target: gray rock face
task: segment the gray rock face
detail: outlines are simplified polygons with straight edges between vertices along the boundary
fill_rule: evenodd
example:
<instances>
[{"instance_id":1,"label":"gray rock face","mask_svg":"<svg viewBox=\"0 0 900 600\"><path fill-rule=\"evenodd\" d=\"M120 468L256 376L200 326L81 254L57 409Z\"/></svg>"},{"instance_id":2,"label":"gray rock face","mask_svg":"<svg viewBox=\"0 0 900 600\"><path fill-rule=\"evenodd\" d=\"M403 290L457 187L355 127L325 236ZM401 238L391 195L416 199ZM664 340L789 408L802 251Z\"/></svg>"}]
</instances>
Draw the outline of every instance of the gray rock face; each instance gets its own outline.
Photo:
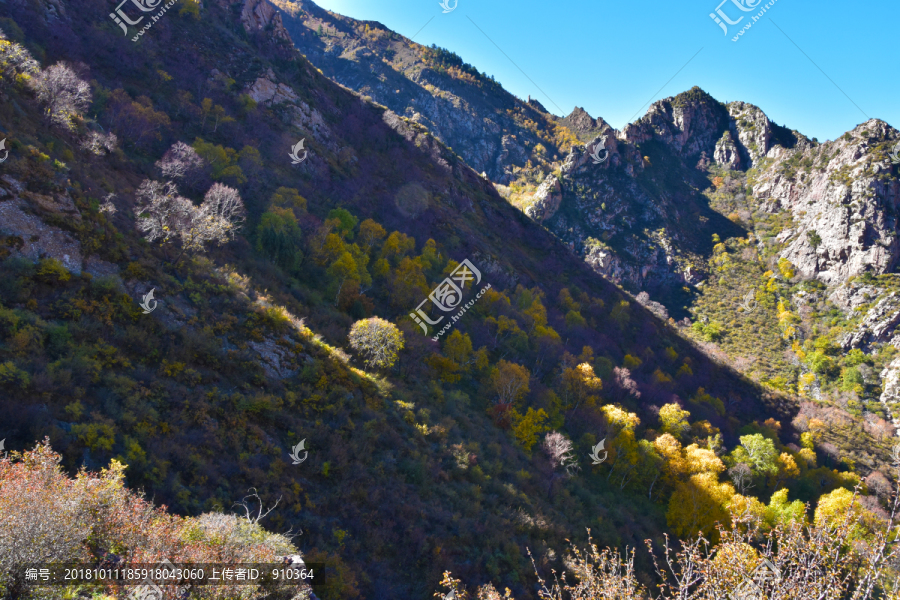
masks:
<instances>
[{"instance_id":1,"label":"gray rock face","mask_svg":"<svg viewBox=\"0 0 900 600\"><path fill-rule=\"evenodd\" d=\"M894 345L900 348L900 338L895 331L897 326L900 322L900 300L895 293L891 293L876 304L866 315L854 331L844 336L840 342L842 347L845 351L854 348L867 348L870 344L889 341Z\"/></svg>"},{"instance_id":2,"label":"gray rock face","mask_svg":"<svg viewBox=\"0 0 900 600\"><path fill-rule=\"evenodd\" d=\"M710 154L714 151L715 145L729 125L728 114L723 105L698 88L693 89L675 98L670 98L654 102L645 115L635 123L627 125L623 131L625 140L634 144L640 144L649 140L661 141L672 148L676 153L684 157L699 155L703 151Z\"/></svg>"},{"instance_id":3,"label":"gray rock face","mask_svg":"<svg viewBox=\"0 0 900 600\"><path fill-rule=\"evenodd\" d=\"M878 297L882 293L880 289L873 286L863 285L858 285L854 282L841 285L835 288L828 297L828 299L846 313L850 313L858 307L871 301Z\"/></svg>"},{"instance_id":4,"label":"gray rock face","mask_svg":"<svg viewBox=\"0 0 900 600\"><path fill-rule=\"evenodd\" d=\"M900 358L895 358L881 373L883 392L880 398L881 403L885 406L888 414L896 427L900 428L900 420L896 417L891 410L891 405L900 402Z\"/></svg>"},{"instance_id":5,"label":"gray rock face","mask_svg":"<svg viewBox=\"0 0 900 600\"><path fill-rule=\"evenodd\" d=\"M581 107L576 107L569 115L561 121L580 137L585 136L594 137L611 127L601 118L595 119Z\"/></svg>"},{"instance_id":6,"label":"gray rock face","mask_svg":"<svg viewBox=\"0 0 900 600\"><path fill-rule=\"evenodd\" d=\"M716 163L722 166L727 166L733 169L740 169L742 164L738 147L732 139L730 132L726 131L717 143L714 152L714 159Z\"/></svg>"},{"instance_id":7,"label":"gray rock face","mask_svg":"<svg viewBox=\"0 0 900 600\"><path fill-rule=\"evenodd\" d=\"M293 354L288 348L280 344L279 341L271 338L266 338L263 342L259 343L251 341L247 342L259 356L261 360L260 363L265 371L267 376L272 379L282 380L294 376L298 371Z\"/></svg>"},{"instance_id":8,"label":"gray rock face","mask_svg":"<svg viewBox=\"0 0 900 600\"><path fill-rule=\"evenodd\" d=\"M243 5L241 11L241 21L248 32L260 31L270 29L274 38L290 42L290 37L283 24L282 18L274 6L266 0L243 0ZM229 8L232 3L227 0L219 0L220 4Z\"/></svg>"},{"instance_id":9,"label":"gray rock face","mask_svg":"<svg viewBox=\"0 0 900 600\"><path fill-rule=\"evenodd\" d=\"M582 254L594 270L613 281L640 289L660 284L677 285L702 279L702 273L685 274L693 264L704 264L702 257L694 254L695 240L683 236L671 223L696 210L691 204L696 198L696 190L688 185L662 187L650 171L651 165L636 144L650 141L661 142L677 157L682 153L697 155L701 152L714 153L716 137L701 131L703 124L715 123L720 136L727 132L724 106L711 104L706 94L697 93L695 99L671 98L654 105L646 118L624 133L607 128L584 145L575 147L566 158L559 175L560 189L547 179L535 195L535 205L526 209L526 214L544 223L574 250ZM584 121L583 126L588 127L586 116L575 113L573 119ZM737 152L732 143L731 155L739 161ZM568 203L570 210L558 210ZM692 227L691 236L696 235L696 227Z\"/></svg>"},{"instance_id":10,"label":"gray rock face","mask_svg":"<svg viewBox=\"0 0 900 600\"><path fill-rule=\"evenodd\" d=\"M485 172L493 182L510 184L513 168L525 168L538 144L545 148L547 160L562 154L554 133L560 121L535 100L525 101L510 94L490 78L463 64L459 57L443 51L435 52L385 28L329 12L306 0L271 0L278 8L295 45L328 77L427 128L431 134L453 149L478 173ZM331 24L335 35L319 35L312 22ZM378 35L361 34L368 27Z\"/></svg>"},{"instance_id":11,"label":"gray rock face","mask_svg":"<svg viewBox=\"0 0 900 600\"><path fill-rule=\"evenodd\" d=\"M562 189L559 181L554 174L550 174L543 182L534 195L534 203L525 209L526 215L538 222L544 221L552 217L557 211L562 200Z\"/></svg>"},{"instance_id":12,"label":"gray rock face","mask_svg":"<svg viewBox=\"0 0 900 600\"><path fill-rule=\"evenodd\" d=\"M794 234L780 255L793 263L804 276L817 278L827 284L835 285L864 272L885 273L893 268L900 254L900 241L897 236L897 212L900 207L900 182L891 175L891 163L884 152L885 140L896 138L896 132L884 122L873 119L861 125L841 139L818 146L787 150L779 146L772 147L767 154L764 168L753 184L753 194L763 201L763 209L769 212L791 211L795 225ZM804 163L810 166L805 169L796 166Z\"/></svg>"},{"instance_id":13,"label":"gray rock face","mask_svg":"<svg viewBox=\"0 0 900 600\"><path fill-rule=\"evenodd\" d=\"M738 142L749 158L749 166L754 166L769 150L773 145L772 124L766 115L758 107L742 102L733 102L728 105L728 110L732 120L730 127L731 131L736 134Z\"/></svg>"},{"instance_id":14,"label":"gray rock face","mask_svg":"<svg viewBox=\"0 0 900 600\"><path fill-rule=\"evenodd\" d=\"M45 257L59 260L65 268L76 275L81 275L83 258L81 244L71 233L47 224L30 210L74 219L73 210L79 221L81 217L70 197L59 195L54 198L24 191L22 184L8 176L4 176L3 181L7 187L0 190L0 196L6 196L6 200L0 199L0 232L19 237L24 242L20 249L13 249L13 254L22 256L35 262Z\"/></svg>"}]
</instances>

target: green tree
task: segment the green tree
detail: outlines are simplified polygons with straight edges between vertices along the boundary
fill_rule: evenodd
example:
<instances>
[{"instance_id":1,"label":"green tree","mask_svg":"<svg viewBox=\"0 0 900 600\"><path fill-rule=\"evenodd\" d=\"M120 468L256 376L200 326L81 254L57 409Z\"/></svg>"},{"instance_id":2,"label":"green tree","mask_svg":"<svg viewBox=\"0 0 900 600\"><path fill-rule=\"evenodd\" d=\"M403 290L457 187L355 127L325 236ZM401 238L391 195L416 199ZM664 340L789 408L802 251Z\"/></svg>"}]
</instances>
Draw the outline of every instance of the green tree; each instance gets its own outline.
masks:
<instances>
[{"instance_id":1,"label":"green tree","mask_svg":"<svg viewBox=\"0 0 900 600\"><path fill-rule=\"evenodd\" d=\"M307 212L307 200L301 196L298 190L294 188L279 187L271 197L270 202L272 206L284 208L296 209L303 213Z\"/></svg>"},{"instance_id":2,"label":"green tree","mask_svg":"<svg viewBox=\"0 0 900 600\"><path fill-rule=\"evenodd\" d=\"M303 254L300 249L301 239L301 232L296 219L292 211L285 209L273 208L273 210L262 214L256 230L256 249L290 275L294 275L298 273L303 258Z\"/></svg>"},{"instance_id":3,"label":"green tree","mask_svg":"<svg viewBox=\"0 0 900 600\"><path fill-rule=\"evenodd\" d=\"M786 525L792 522L797 522L802 524L806 522L806 507L804 503L799 500L788 502L788 489L780 489L773 494L765 511L765 520L770 527L774 527L778 525Z\"/></svg>"},{"instance_id":4,"label":"green tree","mask_svg":"<svg viewBox=\"0 0 900 600\"><path fill-rule=\"evenodd\" d=\"M779 455L772 440L760 434L753 434L740 437L741 448L745 451L748 465L753 469L755 473L765 475L774 475L778 473L778 459Z\"/></svg>"},{"instance_id":5,"label":"green tree","mask_svg":"<svg viewBox=\"0 0 900 600\"><path fill-rule=\"evenodd\" d=\"M576 366L564 370L562 374L562 397L564 410L573 410L583 403L591 406L599 400L598 394L602 387L602 380L595 376L593 367L589 363L585 362Z\"/></svg>"},{"instance_id":6,"label":"green tree","mask_svg":"<svg viewBox=\"0 0 900 600\"><path fill-rule=\"evenodd\" d=\"M337 228L341 235L344 239L352 240L354 235L353 231L358 223L358 219L345 209L341 208L337 208L331 210L328 214L328 219L335 219L337 222Z\"/></svg>"},{"instance_id":7,"label":"green tree","mask_svg":"<svg viewBox=\"0 0 900 600\"><path fill-rule=\"evenodd\" d=\"M329 276L337 283L337 289L334 303L337 307L341 292L345 284L349 281L360 281L360 276L357 264L350 252L344 252L339 258L330 265L327 271Z\"/></svg>"},{"instance_id":8,"label":"green tree","mask_svg":"<svg viewBox=\"0 0 900 600\"><path fill-rule=\"evenodd\" d=\"M673 403L664 405L660 410L659 415L660 425L661 423L660 431L663 433L668 433L672 435L677 439L681 440L684 435L691 429L687 420L690 415L688 411L681 409L679 405Z\"/></svg>"},{"instance_id":9,"label":"green tree","mask_svg":"<svg viewBox=\"0 0 900 600\"><path fill-rule=\"evenodd\" d=\"M810 245L814 251L821 245L822 239L819 235L815 230L807 230L807 239Z\"/></svg>"},{"instance_id":10,"label":"green tree","mask_svg":"<svg viewBox=\"0 0 900 600\"><path fill-rule=\"evenodd\" d=\"M378 223L371 219L367 219L361 223L359 233L359 241L363 246L365 252L369 253L374 245L384 239L387 234L385 229Z\"/></svg>"}]
</instances>

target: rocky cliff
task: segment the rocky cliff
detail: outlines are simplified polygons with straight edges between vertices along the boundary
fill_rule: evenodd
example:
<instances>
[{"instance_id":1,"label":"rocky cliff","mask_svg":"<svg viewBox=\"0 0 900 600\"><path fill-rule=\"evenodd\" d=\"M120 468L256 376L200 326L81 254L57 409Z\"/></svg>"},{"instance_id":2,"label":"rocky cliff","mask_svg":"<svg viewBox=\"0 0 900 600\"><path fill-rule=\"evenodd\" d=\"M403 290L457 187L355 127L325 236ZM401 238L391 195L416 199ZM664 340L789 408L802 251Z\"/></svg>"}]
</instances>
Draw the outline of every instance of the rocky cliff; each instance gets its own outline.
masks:
<instances>
[{"instance_id":1,"label":"rocky cliff","mask_svg":"<svg viewBox=\"0 0 900 600\"><path fill-rule=\"evenodd\" d=\"M866 271L880 274L891 271L896 264L900 250L897 234L897 211L900 206L900 184L888 154L898 135L897 131L884 122L872 119L837 140L819 145L802 144L793 149L774 146L768 150L752 178L752 190L764 211L790 213L795 226L783 232L781 256L791 261L805 276L814 277L828 284L837 284Z\"/></svg>"},{"instance_id":2,"label":"rocky cliff","mask_svg":"<svg viewBox=\"0 0 900 600\"><path fill-rule=\"evenodd\" d=\"M738 101L725 106L698 89L654 103L643 117L620 132L612 130L571 151L554 182L549 177L534 195L525 213L542 222L584 254L599 271L623 284L644 288L675 280L691 282L685 271L704 262L711 249L709 236L754 233L750 219L726 221L721 213L710 209L706 195L715 172L724 172L742 186L748 210L783 215L792 225L762 240L795 265L800 273L833 286L863 272L884 273L894 269L900 250L896 233L900 186L888 155L898 132L882 121L870 120L835 141L820 144L772 122L758 107ZM578 112L569 117L572 128L580 132L589 131L597 121ZM601 142L604 147L594 160L589 159Z\"/></svg>"}]
</instances>

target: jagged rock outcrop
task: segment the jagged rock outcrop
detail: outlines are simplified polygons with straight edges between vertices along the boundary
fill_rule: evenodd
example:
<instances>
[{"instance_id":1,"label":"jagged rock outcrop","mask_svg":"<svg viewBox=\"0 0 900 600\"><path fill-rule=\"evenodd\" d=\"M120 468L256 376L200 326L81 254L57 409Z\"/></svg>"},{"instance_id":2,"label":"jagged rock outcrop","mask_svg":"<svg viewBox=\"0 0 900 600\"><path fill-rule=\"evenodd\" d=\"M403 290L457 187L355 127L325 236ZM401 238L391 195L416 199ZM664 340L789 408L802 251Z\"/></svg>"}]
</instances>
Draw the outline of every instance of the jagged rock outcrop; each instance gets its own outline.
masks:
<instances>
[{"instance_id":1,"label":"jagged rock outcrop","mask_svg":"<svg viewBox=\"0 0 900 600\"><path fill-rule=\"evenodd\" d=\"M773 130L771 122L762 110L751 104L738 101L728 104L728 111L732 120L730 128L748 158L748 167L754 166L761 158L765 156L773 144Z\"/></svg>"},{"instance_id":2,"label":"jagged rock outcrop","mask_svg":"<svg viewBox=\"0 0 900 600\"><path fill-rule=\"evenodd\" d=\"M877 298L881 293L881 289L870 285L860 284L856 281L852 281L834 288L828 297L831 302L837 306L848 315L862 305L870 302Z\"/></svg>"},{"instance_id":3,"label":"jagged rock outcrop","mask_svg":"<svg viewBox=\"0 0 900 600\"><path fill-rule=\"evenodd\" d=\"M581 107L576 107L569 115L561 120L566 126L580 137L585 136L594 137L611 127L601 118L595 119Z\"/></svg>"},{"instance_id":4,"label":"jagged rock outcrop","mask_svg":"<svg viewBox=\"0 0 900 600\"><path fill-rule=\"evenodd\" d=\"M665 306L658 302L652 300L647 292L640 292L635 298L637 302L649 310L659 318L666 321L669 317L669 314Z\"/></svg>"},{"instance_id":5,"label":"jagged rock outcrop","mask_svg":"<svg viewBox=\"0 0 900 600\"><path fill-rule=\"evenodd\" d=\"M850 277L864 272L885 273L892 269L900 256L900 240L897 235L897 216L900 209L900 183L892 173L892 166L885 151L897 137L897 132L882 121L874 119L861 125L838 140L815 146L801 146L791 151L777 145L768 151L766 164L753 183L753 192L767 212L791 211L795 225L780 255L791 261L804 276L816 278L828 284L840 284Z\"/></svg>"},{"instance_id":6,"label":"jagged rock outcrop","mask_svg":"<svg viewBox=\"0 0 900 600\"><path fill-rule=\"evenodd\" d=\"M673 98L669 98L653 103L644 116L634 123L627 125L623 131L624 139L634 144L639 144L652 139L660 141L671 147L675 152L683 157L698 155L704 151L712 155L716 143L728 127L729 116L725 106L700 89L696 87L691 90Z\"/></svg>"},{"instance_id":7,"label":"jagged rock outcrop","mask_svg":"<svg viewBox=\"0 0 900 600\"><path fill-rule=\"evenodd\" d=\"M846 352L852 348L866 348L873 343L884 342L889 342L900 348L900 337L895 330L900 322L900 300L896 293L892 293L880 300L866 315L862 321L857 325L856 329L843 337L840 342L842 347Z\"/></svg>"},{"instance_id":8,"label":"jagged rock outcrop","mask_svg":"<svg viewBox=\"0 0 900 600\"><path fill-rule=\"evenodd\" d=\"M542 222L554 216L562 200L562 188L560 183L556 176L551 174L543 181L541 185L535 193L533 198L534 202L529 206L525 210L526 215L538 222Z\"/></svg>"},{"instance_id":9,"label":"jagged rock outcrop","mask_svg":"<svg viewBox=\"0 0 900 600\"><path fill-rule=\"evenodd\" d=\"M602 275L611 281L618 282L625 278L627 274L619 257L611 251L596 246L590 248L585 255L585 260L595 272Z\"/></svg>"},{"instance_id":10,"label":"jagged rock outcrop","mask_svg":"<svg viewBox=\"0 0 900 600\"><path fill-rule=\"evenodd\" d=\"M733 169L740 169L742 164L740 154L737 146L733 140L729 131L726 131L716 144L714 155L714 159L716 163L722 166L727 166Z\"/></svg>"},{"instance_id":11,"label":"jagged rock outcrop","mask_svg":"<svg viewBox=\"0 0 900 600\"><path fill-rule=\"evenodd\" d=\"M671 98L656 104L649 119L627 133L608 128L583 146L576 147L569 153L559 173L560 193L556 193L556 185L546 180L534 198L538 201L525 212L540 221L583 256L595 271L617 283L640 289L697 282L704 276L700 273L686 274L690 265L706 262L695 251L700 237L695 224L684 234L670 225L688 214L705 210L694 187L683 177L683 185L662 187L634 140L661 141L675 159L682 151L697 155L705 147L711 155L715 148L713 138L694 127L699 123L714 122L721 135L728 131L720 117L726 114L723 107L713 107L705 93L691 93L687 99ZM677 124L657 120L658 116L677 109ZM576 112L570 117L586 126L590 117ZM565 203L571 204L570 210L558 210ZM691 169L690 177L696 177L695 170Z\"/></svg>"},{"instance_id":12,"label":"jagged rock outcrop","mask_svg":"<svg viewBox=\"0 0 900 600\"><path fill-rule=\"evenodd\" d=\"M246 88L245 92L256 102L267 105L277 105L286 104L291 125L310 133L315 137L315 141L337 152L337 147L333 145L333 134L322 115L316 109L312 108L298 96L289 85L275 81L275 74L270 69L264 75L257 77L255 81Z\"/></svg>"},{"instance_id":13,"label":"jagged rock outcrop","mask_svg":"<svg viewBox=\"0 0 900 600\"><path fill-rule=\"evenodd\" d=\"M259 103L276 105L286 102L297 102L299 99L293 89L282 83L276 83L265 77L259 77L247 90L247 94L255 101Z\"/></svg>"},{"instance_id":14,"label":"jagged rock outcrop","mask_svg":"<svg viewBox=\"0 0 900 600\"><path fill-rule=\"evenodd\" d=\"M291 38L284 26L281 15L273 5L266 0L245 0L241 12L241 22L248 32L261 31L271 27L271 35L280 40L290 42ZM231 2L220 0L222 4L230 6Z\"/></svg>"}]
</instances>

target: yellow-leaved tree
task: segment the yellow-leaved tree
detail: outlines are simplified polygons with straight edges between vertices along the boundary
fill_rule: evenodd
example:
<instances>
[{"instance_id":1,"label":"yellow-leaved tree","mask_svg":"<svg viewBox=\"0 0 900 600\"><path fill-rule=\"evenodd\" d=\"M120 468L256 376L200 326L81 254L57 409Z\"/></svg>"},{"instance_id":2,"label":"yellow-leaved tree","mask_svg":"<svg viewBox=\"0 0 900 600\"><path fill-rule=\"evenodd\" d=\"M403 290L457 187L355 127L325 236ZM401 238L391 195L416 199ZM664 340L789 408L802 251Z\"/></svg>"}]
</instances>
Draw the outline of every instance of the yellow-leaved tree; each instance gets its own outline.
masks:
<instances>
[{"instance_id":1,"label":"yellow-leaved tree","mask_svg":"<svg viewBox=\"0 0 900 600\"><path fill-rule=\"evenodd\" d=\"M351 347L362 355L367 366L379 368L389 368L394 365L404 345L403 333L393 324L381 318L374 317L358 321L352 326L349 337Z\"/></svg>"},{"instance_id":2,"label":"yellow-leaved tree","mask_svg":"<svg viewBox=\"0 0 900 600\"><path fill-rule=\"evenodd\" d=\"M679 440L689 431L690 427L688 420L690 413L682 408L677 404L665 404L660 410L659 415L660 425L661 423L660 432L667 433Z\"/></svg>"},{"instance_id":3,"label":"yellow-leaved tree","mask_svg":"<svg viewBox=\"0 0 900 600\"><path fill-rule=\"evenodd\" d=\"M541 435L549 430L548 422L549 418L546 412L542 409L535 410L529 407L525 415L520 415L514 412L513 421L513 434L522 447L529 452Z\"/></svg>"},{"instance_id":4,"label":"yellow-leaved tree","mask_svg":"<svg viewBox=\"0 0 900 600\"><path fill-rule=\"evenodd\" d=\"M729 483L720 483L715 472L704 472L693 475L686 481L678 484L670 500L667 515L667 522L675 534L682 537L695 537L699 532L709 539L715 539L718 534L716 527L717 523L728 524L730 520L727 509L735 495L734 487Z\"/></svg>"},{"instance_id":5,"label":"yellow-leaved tree","mask_svg":"<svg viewBox=\"0 0 900 600\"><path fill-rule=\"evenodd\" d=\"M595 376L594 368L586 362L564 370L562 374L562 397L564 410L575 410L583 403L589 406L596 404L599 398L598 394L602 387L602 382L600 378Z\"/></svg>"}]
</instances>

